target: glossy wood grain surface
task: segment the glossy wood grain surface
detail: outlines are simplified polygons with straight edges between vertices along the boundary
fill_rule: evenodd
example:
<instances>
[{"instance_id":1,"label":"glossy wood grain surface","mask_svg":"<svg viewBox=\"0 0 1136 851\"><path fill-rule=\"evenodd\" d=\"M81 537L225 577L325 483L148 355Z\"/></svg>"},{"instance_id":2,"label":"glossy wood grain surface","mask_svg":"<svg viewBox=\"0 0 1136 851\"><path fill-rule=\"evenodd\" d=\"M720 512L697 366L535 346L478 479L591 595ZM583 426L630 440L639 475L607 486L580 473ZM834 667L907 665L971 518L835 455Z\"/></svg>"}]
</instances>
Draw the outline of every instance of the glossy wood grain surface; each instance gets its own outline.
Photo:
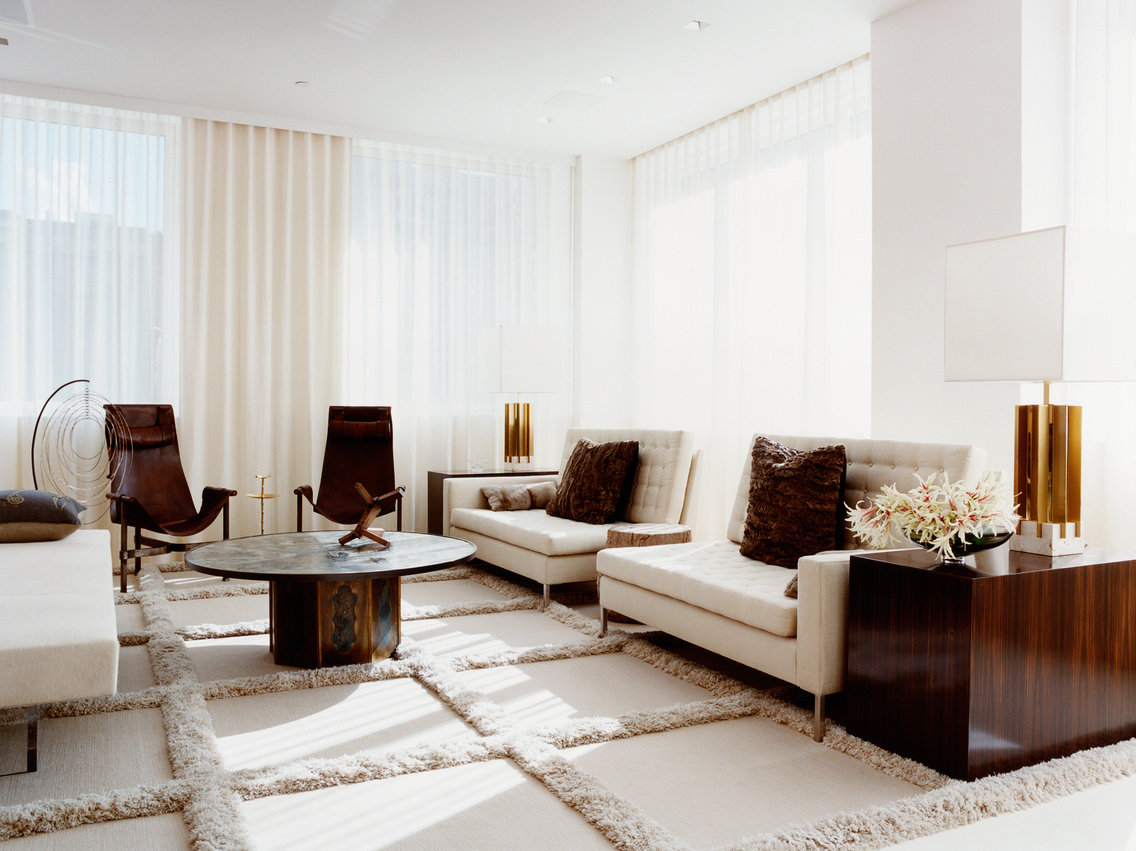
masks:
<instances>
[{"instance_id":1,"label":"glossy wood grain surface","mask_svg":"<svg viewBox=\"0 0 1136 851\"><path fill-rule=\"evenodd\" d=\"M956 777L970 779L1136 736L1136 562L1122 553L1092 553L1054 561L1010 552L1008 568L995 574L953 573L927 569L935 561L923 552L853 557L850 576L847 701L848 731Z\"/></svg>"}]
</instances>

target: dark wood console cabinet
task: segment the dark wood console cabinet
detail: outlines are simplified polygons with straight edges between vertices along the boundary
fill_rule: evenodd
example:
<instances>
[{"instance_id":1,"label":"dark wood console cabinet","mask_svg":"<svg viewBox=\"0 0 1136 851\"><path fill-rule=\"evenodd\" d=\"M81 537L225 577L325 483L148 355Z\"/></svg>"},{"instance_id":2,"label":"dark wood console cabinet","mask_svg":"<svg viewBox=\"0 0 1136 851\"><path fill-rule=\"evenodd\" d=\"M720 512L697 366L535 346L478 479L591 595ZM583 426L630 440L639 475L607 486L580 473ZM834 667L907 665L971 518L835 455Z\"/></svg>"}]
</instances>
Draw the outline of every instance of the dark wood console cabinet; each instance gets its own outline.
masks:
<instances>
[{"instance_id":1,"label":"dark wood console cabinet","mask_svg":"<svg viewBox=\"0 0 1136 851\"><path fill-rule=\"evenodd\" d=\"M974 779L1136 736L1136 553L1087 550L1083 555L1051 559L1017 552L1008 553L1008 571L996 575L935 567L936 558L921 550L852 556L850 566L848 629L847 731L959 779Z\"/></svg>"}]
</instances>

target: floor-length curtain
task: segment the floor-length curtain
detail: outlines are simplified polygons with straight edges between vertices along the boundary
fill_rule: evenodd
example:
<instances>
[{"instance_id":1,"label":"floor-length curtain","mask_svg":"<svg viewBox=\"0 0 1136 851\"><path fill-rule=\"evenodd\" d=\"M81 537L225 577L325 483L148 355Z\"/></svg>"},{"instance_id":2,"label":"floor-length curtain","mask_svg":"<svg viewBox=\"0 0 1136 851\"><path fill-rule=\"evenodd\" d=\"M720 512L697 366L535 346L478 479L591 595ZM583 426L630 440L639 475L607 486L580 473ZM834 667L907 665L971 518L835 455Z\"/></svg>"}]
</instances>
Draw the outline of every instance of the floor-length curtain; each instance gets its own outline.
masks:
<instances>
[{"instance_id":1,"label":"floor-length curtain","mask_svg":"<svg viewBox=\"0 0 1136 851\"><path fill-rule=\"evenodd\" d=\"M53 390L71 379L90 378L90 392L119 402L140 401L177 390L179 208L177 203L178 121L164 116L0 95L0 447L0 487L32 487L31 440L36 414Z\"/></svg>"},{"instance_id":2,"label":"floor-length curtain","mask_svg":"<svg viewBox=\"0 0 1136 851\"><path fill-rule=\"evenodd\" d=\"M529 325L553 329L545 345L561 352L567 365L570 322L570 168L565 164L457 153L411 146L356 141L353 166L350 292L343 306L343 397L355 403L392 405L397 478L407 485L407 522L425 530L427 469L464 469L477 460L487 469L500 468L502 398L483 392L478 383L477 353L479 332L497 325ZM525 398L533 404L536 427L535 453L538 461L556 466L569 414L566 374L554 392Z\"/></svg>"},{"instance_id":3,"label":"floor-length curtain","mask_svg":"<svg viewBox=\"0 0 1136 851\"><path fill-rule=\"evenodd\" d=\"M1070 169L1071 224L1091 228L1136 233L1136 0L1076 0L1072 38L1072 151ZM1084 536L1094 546L1131 547L1131 522L1136 503L1132 483L1136 478L1136 443L1131 439L1132 424L1136 419L1136 385L1127 383L1070 384L1054 389L1055 400L1084 406L1083 435L1083 500Z\"/></svg>"},{"instance_id":4,"label":"floor-length curtain","mask_svg":"<svg viewBox=\"0 0 1136 851\"><path fill-rule=\"evenodd\" d=\"M254 534L259 530L259 503L242 495L257 491L256 474L269 474L268 490L281 496L266 505L266 532L294 529L296 485L317 484L326 431L327 411L341 373L339 320L348 244L351 141L338 137L194 119L185 121L185 201L182 390L178 414L182 456L195 495L205 484L233 488L243 494L233 501L233 535Z\"/></svg>"},{"instance_id":5,"label":"floor-length curtain","mask_svg":"<svg viewBox=\"0 0 1136 851\"><path fill-rule=\"evenodd\" d=\"M633 166L635 247L632 409L637 424L694 429L705 454L699 491L698 536L721 537L750 437L754 432L852 436L867 434L870 426L871 262L870 74L866 56L635 158Z\"/></svg>"}]
</instances>

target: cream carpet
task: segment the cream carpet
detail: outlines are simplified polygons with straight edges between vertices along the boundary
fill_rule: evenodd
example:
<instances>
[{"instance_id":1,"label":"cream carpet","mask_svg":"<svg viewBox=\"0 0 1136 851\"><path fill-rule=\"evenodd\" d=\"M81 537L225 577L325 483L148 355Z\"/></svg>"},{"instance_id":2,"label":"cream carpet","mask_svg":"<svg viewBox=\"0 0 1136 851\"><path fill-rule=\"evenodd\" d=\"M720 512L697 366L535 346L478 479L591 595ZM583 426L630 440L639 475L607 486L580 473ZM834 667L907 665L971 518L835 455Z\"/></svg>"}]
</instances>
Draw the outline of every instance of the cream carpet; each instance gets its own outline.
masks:
<instances>
[{"instance_id":1,"label":"cream carpet","mask_svg":"<svg viewBox=\"0 0 1136 851\"><path fill-rule=\"evenodd\" d=\"M325 848L346 843L365 848L763 849L878 848L980 821L1136 774L1136 743L1128 742L970 784L953 781L853 737L831 722L823 744L811 741L811 713L780 699L784 692L750 685L663 648L651 632L627 626L600 639L595 605L540 607L537 594L476 568L459 568L403 581L403 641L395 657L380 663L308 671L275 666L268 648L264 583L221 582L170 563L145 568L117 607L122 650L118 694L110 698L51 705L40 724L40 770L0 779L0 836L14 849ZM22 728L0 729L0 771L15 770L22 760Z\"/></svg>"}]
</instances>

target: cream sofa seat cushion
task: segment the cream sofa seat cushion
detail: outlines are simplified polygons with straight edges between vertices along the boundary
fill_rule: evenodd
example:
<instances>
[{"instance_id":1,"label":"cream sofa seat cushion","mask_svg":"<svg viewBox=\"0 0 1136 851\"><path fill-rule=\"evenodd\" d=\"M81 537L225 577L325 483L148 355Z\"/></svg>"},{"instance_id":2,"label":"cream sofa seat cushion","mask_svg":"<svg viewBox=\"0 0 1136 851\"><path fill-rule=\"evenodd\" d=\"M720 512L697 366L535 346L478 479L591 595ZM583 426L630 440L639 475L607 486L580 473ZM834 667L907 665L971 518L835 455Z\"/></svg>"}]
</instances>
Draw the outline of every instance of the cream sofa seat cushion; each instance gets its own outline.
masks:
<instances>
[{"instance_id":1,"label":"cream sofa seat cushion","mask_svg":"<svg viewBox=\"0 0 1136 851\"><path fill-rule=\"evenodd\" d=\"M549 556L571 555L583 553L593 553L605 546L608 528L613 524L588 524L563 518L549 516L543 508L506 512L494 512L486 509L454 508L451 515L451 531L460 537L462 530L469 530L529 550Z\"/></svg>"},{"instance_id":2,"label":"cream sofa seat cushion","mask_svg":"<svg viewBox=\"0 0 1136 851\"><path fill-rule=\"evenodd\" d=\"M902 492L917 485L916 475L926 479L933 473L946 473L953 480L962 480L970 484L977 482L985 463L985 453L973 446L862 439L764 435L791 448L805 451L828 445L845 445L848 460L843 501L853 507L860 501L878 494L885 484L893 484ZM741 475L732 512L727 529L727 537L739 545L742 541L749 499L750 465L746 462ZM857 546L856 542L845 528L845 539L837 543L843 547Z\"/></svg>"},{"instance_id":3,"label":"cream sofa seat cushion","mask_svg":"<svg viewBox=\"0 0 1136 851\"><path fill-rule=\"evenodd\" d=\"M674 430L573 428L567 431L563 456L560 469L564 470L578 440L584 437L596 442L637 440L639 444L638 465L629 504L624 518L616 518L638 523L678 523L682 514L688 477L694 450L692 433Z\"/></svg>"},{"instance_id":4,"label":"cream sofa seat cushion","mask_svg":"<svg viewBox=\"0 0 1136 851\"><path fill-rule=\"evenodd\" d=\"M742 556L737 545L726 541L716 541L634 548L614 548L602 550L597 556L597 569L601 574L672 598L780 636L795 637L797 630L797 600L785 597L784 590L794 573L792 569L771 565Z\"/></svg>"}]
</instances>

